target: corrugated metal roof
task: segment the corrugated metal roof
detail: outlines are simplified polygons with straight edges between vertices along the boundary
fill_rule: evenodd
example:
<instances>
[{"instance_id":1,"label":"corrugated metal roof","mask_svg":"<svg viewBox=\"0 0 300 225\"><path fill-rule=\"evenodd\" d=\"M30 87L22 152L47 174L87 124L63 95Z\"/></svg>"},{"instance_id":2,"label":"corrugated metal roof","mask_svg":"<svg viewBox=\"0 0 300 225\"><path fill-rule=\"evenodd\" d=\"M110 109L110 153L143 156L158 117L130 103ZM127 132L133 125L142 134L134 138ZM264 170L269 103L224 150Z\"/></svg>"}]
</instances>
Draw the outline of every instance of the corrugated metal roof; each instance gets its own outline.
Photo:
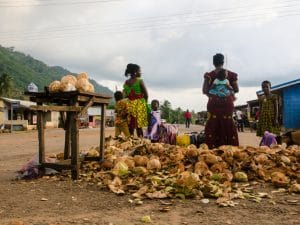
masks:
<instances>
[{"instance_id":1,"label":"corrugated metal roof","mask_svg":"<svg viewBox=\"0 0 300 225\"><path fill-rule=\"evenodd\" d=\"M273 91L283 89L287 87L290 87L295 85L300 84L300 79L295 79L297 80L294 80L287 82L281 84L275 85L271 87L271 91ZM256 95L261 95L264 93L262 92L264 91L260 90L256 92L258 94Z\"/></svg>"},{"instance_id":2,"label":"corrugated metal roof","mask_svg":"<svg viewBox=\"0 0 300 225\"><path fill-rule=\"evenodd\" d=\"M4 101L9 103L9 104L18 102L20 103L20 107L27 108L28 108L33 105L36 105L36 102L28 101L24 100L14 99L4 97L0 97L0 99L2 99Z\"/></svg>"}]
</instances>

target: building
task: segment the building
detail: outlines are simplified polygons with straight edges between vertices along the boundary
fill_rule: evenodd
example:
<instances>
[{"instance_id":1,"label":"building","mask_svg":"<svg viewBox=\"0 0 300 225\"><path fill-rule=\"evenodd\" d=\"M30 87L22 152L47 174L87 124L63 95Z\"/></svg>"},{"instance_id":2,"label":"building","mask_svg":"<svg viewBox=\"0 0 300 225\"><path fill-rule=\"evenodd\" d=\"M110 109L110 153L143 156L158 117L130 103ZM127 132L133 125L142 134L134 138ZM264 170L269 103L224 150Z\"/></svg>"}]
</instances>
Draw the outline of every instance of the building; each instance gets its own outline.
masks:
<instances>
[{"instance_id":1,"label":"building","mask_svg":"<svg viewBox=\"0 0 300 225\"><path fill-rule=\"evenodd\" d=\"M99 107L89 107L87 113L89 124L90 127L100 127L101 117L101 108ZM114 110L107 109L106 112L105 119L106 117L106 125L109 126L114 126L115 114Z\"/></svg>"},{"instance_id":2,"label":"building","mask_svg":"<svg viewBox=\"0 0 300 225\"><path fill-rule=\"evenodd\" d=\"M272 86L271 91L273 93L278 95L279 97L279 109L280 119L284 128L289 129L299 129L300 127L300 78L295 80L284 83ZM263 91L261 90L256 92L258 96L263 95Z\"/></svg>"},{"instance_id":3,"label":"building","mask_svg":"<svg viewBox=\"0 0 300 225\"><path fill-rule=\"evenodd\" d=\"M35 129L37 122L37 116L35 111L30 110L30 106L37 104L35 102L27 101L23 100L0 97L0 125L2 128L6 128L10 129L12 125L13 130L26 130ZM46 127L52 127L57 128L59 125L59 112L45 112Z\"/></svg>"}]
</instances>

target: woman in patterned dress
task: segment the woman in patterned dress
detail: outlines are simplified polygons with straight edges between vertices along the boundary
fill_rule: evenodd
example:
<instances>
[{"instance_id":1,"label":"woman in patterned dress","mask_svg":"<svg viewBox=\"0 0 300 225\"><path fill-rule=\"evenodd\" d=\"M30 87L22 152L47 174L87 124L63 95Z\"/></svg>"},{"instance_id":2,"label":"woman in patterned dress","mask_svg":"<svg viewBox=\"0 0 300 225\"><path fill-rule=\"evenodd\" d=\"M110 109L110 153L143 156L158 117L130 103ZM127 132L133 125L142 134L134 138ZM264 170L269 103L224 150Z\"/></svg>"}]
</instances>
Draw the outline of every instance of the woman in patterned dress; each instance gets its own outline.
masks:
<instances>
[{"instance_id":1,"label":"woman in patterned dress","mask_svg":"<svg viewBox=\"0 0 300 225\"><path fill-rule=\"evenodd\" d=\"M214 81L217 77L217 75L223 68L224 60L224 56L219 53L213 56L213 63L215 67L215 70L204 74L203 93L207 95L209 98L207 105L208 117L205 127L205 141L210 149L218 147L222 145L231 145L238 146L239 144L237 131L234 122L233 118L234 104L234 96L230 95L222 97L215 95L208 94L210 90L213 86ZM228 70L226 70L228 80L235 94L238 92L237 74Z\"/></svg>"},{"instance_id":2,"label":"woman in patterned dress","mask_svg":"<svg viewBox=\"0 0 300 225\"><path fill-rule=\"evenodd\" d=\"M136 128L137 137L143 137L143 127L147 127L148 123L147 112L147 106L148 94L147 90L143 81L140 77L141 77L141 70L139 65L135 64L128 64L125 72L125 76L130 78L126 80L123 86L124 97L128 98L130 122L129 123L129 130L131 135L133 135Z\"/></svg>"},{"instance_id":3,"label":"woman in patterned dress","mask_svg":"<svg viewBox=\"0 0 300 225\"><path fill-rule=\"evenodd\" d=\"M264 135L265 131L278 135L280 134L280 129L278 119L278 96L274 94L271 93L270 88L271 90L271 85L270 81L263 81L261 85L263 90L264 94L263 96L259 97L259 115L257 127L257 136L261 136L262 137Z\"/></svg>"}]
</instances>

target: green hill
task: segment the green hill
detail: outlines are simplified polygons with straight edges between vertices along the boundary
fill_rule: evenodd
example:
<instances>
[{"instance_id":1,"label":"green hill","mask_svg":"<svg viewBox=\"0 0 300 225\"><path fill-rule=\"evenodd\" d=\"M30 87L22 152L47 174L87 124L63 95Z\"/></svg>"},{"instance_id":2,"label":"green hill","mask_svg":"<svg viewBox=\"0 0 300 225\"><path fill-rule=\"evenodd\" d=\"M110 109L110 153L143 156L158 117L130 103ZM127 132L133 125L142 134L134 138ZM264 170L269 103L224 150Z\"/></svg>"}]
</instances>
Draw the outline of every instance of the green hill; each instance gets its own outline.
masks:
<instances>
[{"instance_id":1,"label":"green hill","mask_svg":"<svg viewBox=\"0 0 300 225\"><path fill-rule=\"evenodd\" d=\"M20 52L14 51L14 48L5 48L0 45L0 75L4 73L10 75L13 79L14 86L15 90L14 93L14 97L21 97L23 92L25 91L29 83L32 82L38 86L39 90L43 90L45 86L49 85L52 81L56 80L60 80L63 75L70 74L75 74L59 66L54 66L50 67L43 62L33 58L29 55L24 55L26 54ZM96 92L101 93L112 95L113 93L109 88L99 85L95 80L91 79L91 82L94 86Z\"/></svg>"}]
</instances>

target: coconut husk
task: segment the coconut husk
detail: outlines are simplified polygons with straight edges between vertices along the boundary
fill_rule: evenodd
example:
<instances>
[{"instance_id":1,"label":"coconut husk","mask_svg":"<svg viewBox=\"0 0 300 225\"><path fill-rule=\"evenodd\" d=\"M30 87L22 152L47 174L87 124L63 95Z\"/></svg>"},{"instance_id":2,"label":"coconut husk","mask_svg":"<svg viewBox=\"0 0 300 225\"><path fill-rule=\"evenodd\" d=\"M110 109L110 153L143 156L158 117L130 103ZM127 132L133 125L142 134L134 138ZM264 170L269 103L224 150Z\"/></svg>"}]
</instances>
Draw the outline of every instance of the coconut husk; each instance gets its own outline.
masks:
<instances>
[{"instance_id":1,"label":"coconut husk","mask_svg":"<svg viewBox=\"0 0 300 225\"><path fill-rule=\"evenodd\" d=\"M147 156L135 155L133 159L135 163L136 166L147 166L147 164L149 160Z\"/></svg>"},{"instance_id":2,"label":"coconut husk","mask_svg":"<svg viewBox=\"0 0 300 225\"><path fill-rule=\"evenodd\" d=\"M286 175L281 172L273 172L271 175L271 180L274 185L274 186L279 187L285 187L289 184L290 180Z\"/></svg>"},{"instance_id":3,"label":"coconut husk","mask_svg":"<svg viewBox=\"0 0 300 225\"><path fill-rule=\"evenodd\" d=\"M207 171L209 171L209 168L207 164L203 161L200 161L196 163L194 169L194 173L200 176L204 176L207 175Z\"/></svg>"},{"instance_id":4,"label":"coconut husk","mask_svg":"<svg viewBox=\"0 0 300 225\"><path fill-rule=\"evenodd\" d=\"M289 189L289 192L292 193L300 193L300 184L296 183L294 184L292 184Z\"/></svg>"},{"instance_id":5,"label":"coconut husk","mask_svg":"<svg viewBox=\"0 0 300 225\"><path fill-rule=\"evenodd\" d=\"M150 170L154 170L161 169L161 164L159 159L155 158L151 158L147 163L147 169Z\"/></svg>"}]
</instances>

